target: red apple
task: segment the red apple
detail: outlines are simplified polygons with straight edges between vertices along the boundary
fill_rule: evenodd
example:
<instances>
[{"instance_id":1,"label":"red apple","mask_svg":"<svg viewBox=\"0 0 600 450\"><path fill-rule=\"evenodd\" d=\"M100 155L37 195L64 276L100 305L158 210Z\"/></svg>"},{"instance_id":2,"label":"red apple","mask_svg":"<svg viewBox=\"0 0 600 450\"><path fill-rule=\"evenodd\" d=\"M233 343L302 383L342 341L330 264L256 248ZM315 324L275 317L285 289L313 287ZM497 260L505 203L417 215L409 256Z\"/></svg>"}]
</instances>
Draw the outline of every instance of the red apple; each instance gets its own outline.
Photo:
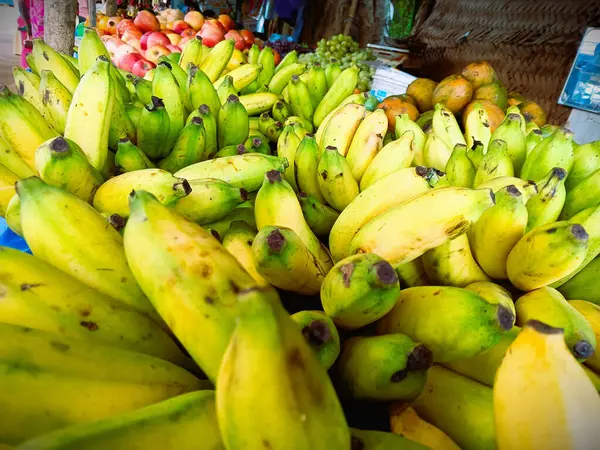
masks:
<instances>
[{"instance_id":1,"label":"red apple","mask_svg":"<svg viewBox=\"0 0 600 450\"><path fill-rule=\"evenodd\" d=\"M225 39L233 39L235 42L235 48L239 50L243 50L245 48L246 44L243 38L238 31L234 30L230 30L224 35Z\"/></svg>"},{"instance_id":2,"label":"red apple","mask_svg":"<svg viewBox=\"0 0 600 450\"><path fill-rule=\"evenodd\" d=\"M141 43L142 33L142 32L136 28L127 28L121 38L122 40L126 42L132 39L140 40Z\"/></svg>"},{"instance_id":3,"label":"red apple","mask_svg":"<svg viewBox=\"0 0 600 450\"><path fill-rule=\"evenodd\" d=\"M178 46L171 44L167 44L165 47L170 50L171 53L181 53L182 51Z\"/></svg>"},{"instance_id":4,"label":"red apple","mask_svg":"<svg viewBox=\"0 0 600 450\"><path fill-rule=\"evenodd\" d=\"M190 28L185 30L179 35L183 38L184 37L193 37L195 36L197 32L194 30Z\"/></svg>"},{"instance_id":5,"label":"red apple","mask_svg":"<svg viewBox=\"0 0 600 450\"><path fill-rule=\"evenodd\" d=\"M156 67L156 65L152 62L143 59L138 61L134 64L131 72L135 75L139 77L144 77L148 71Z\"/></svg>"},{"instance_id":6,"label":"red apple","mask_svg":"<svg viewBox=\"0 0 600 450\"><path fill-rule=\"evenodd\" d=\"M190 25L195 31L199 31L202 27L205 21L203 14L197 11L190 11L184 16L184 21Z\"/></svg>"},{"instance_id":7,"label":"red apple","mask_svg":"<svg viewBox=\"0 0 600 450\"><path fill-rule=\"evenodd\" d=\"M245 29L240 32L240 33L245 42L246 46L249 50L252 46L255 42L255 37L251 31Z\"/></svg>"},{"instance_id":8,"label":"red apple","mask_svg":"<svg viewBox=\"0 0 600 450\"><path fill-rule=\"evenodd\" d=\"M150 48L159 45L165 46L171 44L171 42L167 36L164 33L160 32L154 32L148 37L147 42L147 48Z\"/></svg>"},{"instance_id":9,"label":"red apple","mask_svg":"<svg viewBox=\"0 0 600 450\"><path fill-rule=\"evenodd\" d=\"M212 18L205 21L205 24L208 23L217 27L225 34L228 30L226 30L222 23L217 20L217 19Z\"/></svg>"},{"instance_id":10,"label":"red apple","mask_svg":"<svg viewBox=\"0 0 600 450\"><path fill-rule=\"evenodd\" d=\"M152 62L156 64L161 56L170 54L171 52L167 47L160 45L159 45L148 48L145 53L146 57L147 60Z\"/></svg>"},{"instance_id":11,"label":"red apple","mask_svg":"<svg viewBox=\"0 0 600 450\"><path fill-rule=\"evenodd\" d=\"M127 45L125 42L117 37L111 36L105 43L106 49L108 50L109 54L113 55L118 47L122 46L123 45Z\"/></svg>"},{"instance_id":12,"label":"red apple","mask_svg":"<svg viewBox=\"0 0 600 450\"><path fill-rule=\"evenodd\" d=\"M218 20L223 26L226 31L229 31L235 28L235 24L234 20L228 15L226 14L222 14L218 16Z\"/></svg>"},{"instance_id":13,"label":"red apple","mask_svg":"<svg viewBox=\"0 0 600 450\"><path fill-rule=\"evenodd\" d=\"M140 41L136 39L130 39L127 44L133 47L139 52L142 50Z\"/></svg>"},{"instance_id":14,"label":"red apple","mask_svg":"<svg viewBox=\"0 0 600 450\"><path fill-rule=\"evenodd\" d=\"M143 10L138 13L134 20L134 25L142 31L144 32L151 31L160 31L160 24L156 16L152 13L148 11Z\"/></svg>"},{"instance_id":15,"label":"red apple","mask_svg":"<svg viewBox=\"0 0 600 450\"><path fill-rule=\"evenodd\" d=\"M181 50L182 52L185 48L185 47L187 44L192 38L188 37L184 37L179 41L178 46Z\"/></svg>"},{"instance_id":16,"label":"red apple","mask_svg":"<svg viewBox=\"0 0 600 450\"><path fill-rule=\"evenodd\" d=\"M148 32L144 33L140 39L141 47L144 50L148 48L147 42L149 37L153 32L149 31L151 32Z\"/></svg>"},{"instance_id":17,"label":"red apple","mask_svg":"<svg viewBox=\"0 0 600 450\"><path fill-rule=\"evenodd\" d=\"M135 26L132 20L128 19L124 19L117 24L116 28L117 36L121 37L124 34L125 30L131 27L135 27Z\"/></svg>"},{"instance_id":18,"label":"red apple","mask_svg":"<svg viewBox=\"0 0 600 450\"><path fill-rule=\"evenodd\" d=\"M177 20L173 23L172 30L178 34L182 34L182 32L186 30L191 29L193 30L189 24L182 20Z\"/></svg>"},{"instance_id":19,"label":"red apple","mask_svg":"<svg viewBox=\"0 0 600 450\"><path fill-rule=\"evenodd\" d=\"M204 45L211 48L224 39L224 33L217 27L211 23L207 21L203 26L199 33L198 33L202 39Z\"/></svg>"},{"instance_id":20,"label":"red apple","mask_svg":"<svg viewBox=\"0 0 600 450\"><path fill-rule=\"evenodd\" d=\"M182 36L171 31L165 33L167 37L172 45L178 45L182 38Z\"/></svg>"},{"instance_id":21,"label":"red apple","mask_svg":"<svg viewBox=\"0 0 600 450\"><path fill-rule=\"evenodd\" d=\"M131 72L135 63L139 61L143 61L143 56L136 52L137 53L126 53L120 56L115 56L117 63L117 68Z\"/></svg>"}]
</instances>

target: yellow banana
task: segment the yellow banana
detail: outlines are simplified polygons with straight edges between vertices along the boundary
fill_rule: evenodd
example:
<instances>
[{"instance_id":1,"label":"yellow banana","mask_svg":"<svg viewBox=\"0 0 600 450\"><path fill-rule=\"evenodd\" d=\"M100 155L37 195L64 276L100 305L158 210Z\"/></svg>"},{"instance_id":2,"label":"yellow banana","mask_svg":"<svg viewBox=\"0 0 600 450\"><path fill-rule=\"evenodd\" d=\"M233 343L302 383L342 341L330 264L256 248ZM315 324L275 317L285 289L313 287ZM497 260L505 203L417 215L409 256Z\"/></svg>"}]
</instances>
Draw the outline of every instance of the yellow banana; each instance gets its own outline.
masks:
<instances>
[{"instance_id":1,"label":"yellow banana","mask_svg":"<svg viewBox=\"0 0 600 450\"><path fill-rule=\"evenodd\" d=\"M484 155L476 171L473 185L476 189L483 183L491 179L502 177L513 177L515 173L512 161L507 150L507 145L505 141L498 140L494 140L490 142L487 152Z\"/></svg>"},{"instance_id":2,"label":"yellow banana","mask_svg":"<svg viewBox=\"0 0 600 450\"><path fill-rule=\"evenodd\" d=\"M369 95L365 93L360 93L358 94L352 94L347 97L335 108L326 116L321 124L317 128L315 135L317 142L321 141L323 133L332 117L341 109L348 104L357 104L364 105ZM289 121L291 118L286 119Z\"/></svg>"},{"instance_id":3,"label":"yellow banana","mask_svg":"<svg viewBox=\"0 0 600 450\"><path fill-rule=\"evenodd\" d=\"M549 171L555 167L560 167L569 173L573 165L574 158L573 141L573 133L563 128L560 128L554 131L552 135L542 140L527 157L521 171L521 178L531 179L537 182L545 176Z\"/></svg>"},{"instance_id":4,"label":"yellow banana","mask_svg":"<svg viewBox=\"0 0 600 450\"><path fill-rule=\"evenodd\" d=\"M324 237L328 235L333 225L339 216L339 213L331 207L323 204L316 198L303 192L299 192L298 197L304 217L308 225L315 234L320 237Z\"/></svg>"},{"instance_id":5,"label":"yellow banana","mask_svg":"<svg viewBox=\"0 0 600 450\"><path fill-rule=\"evenodd\" d=\"M12 172L19 178L26 178L34 175L35 174L4 139L0 134L0 164L4 166Z\"/></svg>"},{"instance_id":6,"label":"yellow banana","mask_svg":"<svg viewBox=\"0 0 600 450\"><path fill-rule=\"evenodd\" d=\"M410 287L425 286L431 284L425 271L424 265L422 257L420 257L408 263L397 265L394 268L399 278L401 286Z\"/></svg>"},{"instance_id":7,"label":"yellow banana","mask_svg":"<svg viewBox=\"0 0 600 450\"><path fill-rule=\"evenodd\" d=\"M365 172L370 164L383 147L383 141L380 135L372 133L366 137L361 146L356 148L353 152L347 154L346 158L352 170L352 173L358 183L360 183Z\"/></svg>"},{"instance_id":8,"label":"yellow banana","mask_svg":"<svg viewBox=\"0 0 600 450\"><path fill-rule=\"evenodd\" d=\"M335 80L323 98L316 107L313 121L315 126L319 127L328 114L333 110L345 99L353 92L358 81L359 69L357 66L351 66L341 72L339 76Z\"/></svg>"},{"instance_id":9,"label":"yellow banana","mask_svg":"<svg viewBox=\"0 0 600 450\"><path fill-rule=\"evenodd\" d=\"M433 167L439 170L444 170L451 156L453 148L448 146L444 141L435 134L431 133L427 137L423 152L424 164L429 167Z\"/></svg>"},{"instance_id":10,"label":"yellow banana","mask_svg":"<svg viewBox=\"0 0 600 450\"><path fill-rule=\"evenodd\" d=\"M16 193L8 203L4 215L7 227L19 236L23 236L23 233L21 225L20 208L20 201L19 197Z\"/></svg>"},{"instance_id":11,"label":"yellow banana","mask_svg":"<svg viewBox=\"0 0 600 450\"><path fill-rule=\"evenodd\" d=\"M572 168L565 183L567 190L569 192L600 167L600 140L579 146L574 148L574 160Z\"/></svg>"},{"instance_id":12,"label":"yellow banana","mask_svg":"<svg viewBox=\"0 0 600 450\"><path fill-rule=\"evenodd\" d=\"M267 285L269 284L258 272L253 258L252 247L253 242L256 236L256 231L244 221L233 221L223 237L222 242L224 248L235 257L240 264L252 277L258 285Z\"/></svg>"},{"instance_id":13,"label":"yellow banana","mask_svg":"<svg viewBox=\"0 0 600 450\"><path fill-rule=\"evenodd\" d=\"M317 178L320 191L327 202L336 210L341 211L359 194L359 188L348 163L344 157L339 153L337 148L330 146L324 149L322 156L317 167Z\"/></svg>"},{"instance_id":14,"label":"yellow banana","mask_svg":"<svg viewBox=\"0 0 600 450\"><path fill-rule=\"evenodd\" d=\"M523 118L519 115L509 113L492 134L490 141L501 140L506 142L508 155L511 159L515 174L519 176L527 155L527 150L525 138L520 122Z\"/></svg>"},{"instance_id":15,"label":"yellow banana","mask_svg":"<svg viewBox=\"0 0 600 450\"><path fill-rule=\"evenodd\" d=\"M318 199L324 205L326 201L320 189L318 178L319 150L314 134L307 133L302 139L296 151L294 164L296 185L299 190Z\"/></svg>"},{"instance_id":16,"label":"yellow banana","mask_svg":"<svg viewBox=\"0 0 600 450\"><path fill-rule=\"evenodd\" d=\"M490 188L495 193L508 186L513 185L520 191L522 200L526 204L529 199L538 193L538 187L535 182L514 177L499 177L487 181L479 185L478 189Z\"/></svg>"},{"instance_id":17,"label":"yellow banana","mask_svg":"<svg viewBox=\"0 0 600 450\"><path fill-rule=\"evenodd\" d=\"M69 109L72 99L72 93L57 79L53 73L44 69L41 73L41 81L39 87L39 91L46 118L59 133L64 133Z\"/></svg>"},{"instance_id":18,"label":"yellow banana","mask_svg":"<svg viewBox=\"0 0 600 450\"><path fill-rule=\"evenodd\" d=\"M453 149L457 144L466 145L465 139L455 118L452 112L439 103L435 105L432 122L433 132L439 139L441 139L448 148Z\"/></svg>"},{"instance_id":19,"label":"yellow banana","mask_svg":"<svg viewBox=\"0 0 600 450\"><path fill-rule=\"evenodd\" d=\"M240 96L239 99L240 103L246 108L249 116L259 115L272 109L275 104L280 100L280 96L276 94L268 92L264 92L260 93L254 93Z\"/></svg>"},{"instance_id":20,"label":"yellow banana","mask_svg":"<svg viewBox=\"0 0 600 450\"><path fill-rule=\"evenodd\" d=\"M408 114L403 114L396 117L394 136L398 139L408 131L412 131L414 135L412 147L414 151L413 166L422 166L426 165L425 161L424 152L426 141L426 137L421 127L409 118Z\"/></svg>"},{"instance_id":21,"label":"yellow banana","mask_svg":"<svg viewBox=\"0 0 600 450\"><path fill-rule=\"evenodd\" d=\"M283 175L286 180L297 193L299 189L296 182L295 173L295 159L296 153L301 141L294 131L293 126L287 124L283 129L277 143L277 156L281 158L287 158L289 165Z\"/></svg>"},{"instance_id":22,"label":"yellow banana","mask_svg":"<svg viewBox=\"0 0 600 450\"><path fill-rule=\"evenodd\" d=\"M567 174L564 169L557 167L551 170L548 174L537 183L539 192L528 200L526 204L528 215L527 231L539 226L545 225L556 221L559 217L564 205L566 196L565 181Z\"/></svg>"},{"instance_id":23,"label":"yellow banana","mask_svg":"<svg viewBox=\"0 0 600 450\"><path fill-rule=\"evenodd\" d=\"M590 325L594 333L596 344L594 353L588 357L585 363L587 366L596 371L600 370L600 353L598 350L598 344L600 344L600 307L597 305L590 302L579 300L570 300L568 303L578 311Z\"/></svg>"},{"instance_id":24,"label":"yellow banana","mask_svg":"<svg viewBox=\"0 0 600 450\"><path fill-rule=\"evenodd\" d=\"M473 149L478 142L482 147L483 153L486 153L491 137L491 132L489 118L486 110L480 102L473 102L474 107L470 110L468 115L464 119L466 144L468 149Z\"/></svg>"},{"instance_id":25,"label":"yellow banana","mask_svg":"<svg viewBox=\"0 0 600 450\"><path fill-rule=\"evenodd\" d=\"M37 73L40 74L42 70L51 70L58 79L70 92L74 93L80 82L79 74L75 72L70 64L55 50L41 39L34 39L33 42L32 56ZM101 57L106 59L106 56Z\"/></svg>"},{"instance_id":26,"label":"yellow banana","mask_svg":"<svg viewBox=\"0 0 600 450\"><path fill-rule=\"evenodd\" d=\"M581 367L566 349L561 330L537 321L530 321L525 328L510 346L497 374L493 394L494 413L498 446L500 450L519 448L524 449L554 448L583 449L590 448L590 443L600 441L600 431L596 419L600 414L600 399L594 386Z\"/></svg>"},{"instance_id":27,"label":"yellow banana","mask_svg":"<svg viewBox=\"0 0 600 450\"><path fill-rule=\"evenodd\" d=\"M78 65L82 74L86 73L95 63L98 57L102 55L110 59L110 55L95 29L86 28L78 48Z\"/></svg>"},{"instance_id":28,"label":"yellow banana","mask_svg":"<svg viewBox=\"0 0 600 450\"><path fill-rule=\"evenodd\" d=\"M382 140L388 128L388 120L384 110L378 109L372 113L367 115L357 128L347 152L346 157L356 179L360 181L361 177L369 163L377 153L381 147L374 147L368 144L373 140L372 135L374 134Z\"/></svg>"},{"instance_id":29,"label":"yellow banana","mask_svg":"<svg viewBox=\"0 0 600 450\"><path fill-rule=\"evenodd\" d=\"M19 179L14 173L1 164L0 165L0 217L5 217L8 206L11 200L15 194L15 185Z\"/></svg>"},{"instance_id":30,"label":"yellow banana","mask_svg":"<svg viewBox=\"0 0 600 450\"><path fill-rule=\"evenodd\" d=\"M202 71L206 74L213 84L218 79L230 60L234 49L234 41L226 39L216 44L202 63L200 67Z\"/></svg>"},{"instance_id":31,"label":"yellow banana","mask_svg":"<svg viewBox=\"0 0 600 450\"><path fill-rule=\"evenodd\" d=\"M196 66L200 66L203 60L204 55L202 41L201 37L197 34L195 38L191 39L186 45L181 54L179 61L179 65L182 70L187 71L189 64L192 64Z\"/></svg>"},{"instance_id":32,"label":"yellow banana","mask_svg":"<svg viewBox=\"0 0 600 450\"><path fill-rule=\"evenodd\" d=\"M160 98L163 102L169 118L168 148L172 148L179 134L183 128L186 115L184 104L178 84L173 74L165 64L161 63L156 67L154 76L152 82L152 92L153 96ZM192 104L195 109L200 105Z\"/></svg>"},{"instance_id":33,"label":"yellow banana","mask_svg":"<svg viewBox=\"0 0 600 450\"><path fill-rule=\"evenodd\" d=\"M487 281L478 281L480 282L475 282L466 286L465 289L472 291L488 301L490 303L494 304L494 303L502 305L512 312L513 318L516 317L516 312L514 303L511 296L510 292L497 284ZM513 320L513 327L516 320Z\"/></svg>"},{"instance_id":34,"label":"yellow banana","mask_svg":"<svg viewBox=\"0 0 600 450\"><path fill-rule=\"evenodd\" d=\"M346 105L334 114L329 121L323 133L321 140L317 141L321 155L327 146L334 146L342 156L346 155L356 132L365 115L365 109L363 105L351 104Z\"/></svg>"},{"instance_id":35,"label":"yellow banana","mask_svg":"<svg viewBox=\"0 0 600 450\"><path fill-rule=\"evenodd\" d=\"M46 120L50 122L48 115L44 106L40 92L40 83L41 81L40 76L32 72L30 72L19 66L13 66L13 77L17 92L21 96L33 105L42 115Z\"/></svg>"},{"instance_id":36,"label":"yellow banana","mask_svg":"<svg viewBox=\"0 0 600 450\"><path fill-rule=\"evenodd\" d=\"M382 148L373 159L366 169L360 181L360 190L363 191L375 182L397 170L410 167L414 157L414 150L413 146L414 138L414 132L408 131L399 138L389 143Z\"/></svg>"},{"instance_id":37,"label":"yellow banana","mask_svg":"<svg viewBox=\"0 0 600 450\"><path fill-rule=\"evenodd\" d=\"M258 76L263 66L259 64L243 64L243 65L233 70L226 75L232 78L233 87L237 90L236 95L244 88L254 81ZM218 90L221 85L224 81L225 77L221 77L212 84Z\"/></svg>"}]
</instances>

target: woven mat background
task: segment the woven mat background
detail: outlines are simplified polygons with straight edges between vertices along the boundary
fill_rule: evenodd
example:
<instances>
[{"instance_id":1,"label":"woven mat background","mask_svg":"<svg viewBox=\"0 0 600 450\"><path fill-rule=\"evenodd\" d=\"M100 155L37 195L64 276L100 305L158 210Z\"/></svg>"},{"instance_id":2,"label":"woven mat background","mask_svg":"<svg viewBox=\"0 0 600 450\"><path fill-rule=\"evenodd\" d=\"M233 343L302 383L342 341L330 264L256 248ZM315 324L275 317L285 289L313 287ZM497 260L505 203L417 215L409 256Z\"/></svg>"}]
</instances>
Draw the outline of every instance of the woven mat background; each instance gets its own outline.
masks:
<instances>
[{"instance_id":1,"label":"woven mat background","mask_svg":"<svg viewBox=\"0 0 600 450\"><path fill-rule=\"evenodd\" d=\"M539 103L547 112L551 123L562 124L567 120L570 109L557 104L557 100L564 85L583 33L588 26L600 26L600 0L437 0L431 14L414 33L414 39L428 46L422 55L424 59L423 75L438 81L453 73L459 73L468 63L479 60L486 60L494 67L509 91L519 91L528 98ZM464 34L470 31L469 37L463 38Z\"/></svg>"}]
</instances>

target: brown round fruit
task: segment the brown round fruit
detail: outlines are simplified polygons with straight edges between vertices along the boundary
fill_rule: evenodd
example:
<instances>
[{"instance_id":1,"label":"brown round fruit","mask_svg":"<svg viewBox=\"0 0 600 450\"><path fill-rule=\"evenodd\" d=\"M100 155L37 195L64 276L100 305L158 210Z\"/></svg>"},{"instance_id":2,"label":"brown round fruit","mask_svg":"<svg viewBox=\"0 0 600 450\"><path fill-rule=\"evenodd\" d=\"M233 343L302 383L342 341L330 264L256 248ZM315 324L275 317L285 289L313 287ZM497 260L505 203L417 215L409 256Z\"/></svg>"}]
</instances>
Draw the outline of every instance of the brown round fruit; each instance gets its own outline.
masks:
<instances>
[{"instance_id":1,"label":"brown round fruit","mask_svg":"<svg viewBox=\"0 0 600 450\"><path fill-rule=\"evenodd\" d=\"M518 92L514 91L513 91L508 94L508 98L507 105L510 106L516 106L520 104L521 103L526 101L526 99L523 95Z\"/></svg>"},{"instance_id":2,"label":"brown round fruit","mask_svg":"<svg viewBox=\"0 0 600 450\"><path fill-rule=\"evenodd\" d=\"M494 68L486 61L479 61L468 64L463 70L462 74L472 85L474 90L483 85L498 81L498 78Z\"/></svg>"},{"instance_id":3,"label":"brown round fruit","mask_svg":"<svg viewBox=\"0 0 600 450\"><path fill-rule=\"evenodd\" d=\"M453 113L455 114L459 112L471 101L473 94L473 87L467 79L461 75L451 75L440 82L435 89L432 96L432 103L434 106L438 103L442 104Z\"/></svg>"},{"instance_id":4,"label":"brown round fruit","mask_svg":"<svg viewBox=\"0 0 600 450\"><path fill-rule=\"evenodd\" d=\"M540 127L544 126L547 121L547 115L543 108L535 102L531 101L525 101L518 105L520 111L527 122L533 122Z\"/></svg>"},{"instance_id":5,"label":"brown round fruit","mask_svg":"<svg viewBox=\"0 0 600 450\"><path fill-rule=\"evenodd\" d=\"M408 114L410 119L414 121L418 118L419 112L416 106L409 100L400 96L392 96L386 98L376 107L385 111L388 121L388 131L392 132L395 128L395 120L397 116L404 114Z\"/></svg>"},{"instance_id":6,"label":"brown round fruit","mask_svg":"<svg viewBox=\"0 0 600 450\"><path fill-rule=\"evenodd\" d=\"M493 82L488 84L483 85L476 89L474 93L474 99L480 99L489 100L496 104L503 110L505 110L507 106L507 99L508 95L507 90L501 83L497 82Z\"/></svg>"},{"instance_id":7,"label":"brown round fruit","mask_svg":"<svg viewBox=\"0 0 600 450\"><path fill-rule=\"evenodd\" d=\"M486 111L488 115L490 126L491 133L495 131L495 130L500 124L504 120L505 112L501 109L494 103L488 100L483 99L481 100L476 100L472 102L464 109L462 114L463 128L465 124L465 118L474 107L476 103L480 103Z\"/></svg>"},{"instance_id":8,"label":"brown round fruit","mask_svg":"<svg viewBox=\"0 0 600 450\"><path fill-rule=\"evenodd\" d=\"M416 104L420 112L422 113L433 109L432 96L437 84L437 83L432 80L425 78L416 78L408 87L406 93L416 100Z\"/></svg>"}]
</instances>

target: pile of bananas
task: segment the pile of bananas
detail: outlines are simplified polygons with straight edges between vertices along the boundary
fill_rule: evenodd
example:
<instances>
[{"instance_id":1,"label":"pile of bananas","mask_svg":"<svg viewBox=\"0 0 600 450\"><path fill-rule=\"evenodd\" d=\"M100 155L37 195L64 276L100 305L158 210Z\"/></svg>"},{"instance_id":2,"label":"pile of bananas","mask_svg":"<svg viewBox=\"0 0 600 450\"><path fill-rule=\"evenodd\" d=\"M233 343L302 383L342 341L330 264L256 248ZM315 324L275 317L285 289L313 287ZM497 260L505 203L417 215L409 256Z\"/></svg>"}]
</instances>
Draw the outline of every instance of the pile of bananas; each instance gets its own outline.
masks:
<instances>
[{"instance_id":1,"label":"pile of bananas","mask_svg":"<svg viewBox=\"0 0 600 450\"><path fill-rule=\"evenodd\" d=\"M269 47L249 57L250 63L223 74L234 49L231 41L220 42L206 55L200 41L192 40L177 63L162 61L150 81L121 74L111 63L95 32L86 32L76 61L36 40L29 61L32 72L14 69L18 94L0 88L0 214L27 242L34 256L0 246L0 448L37 449L128 448L320 450L590 448L600 440L600 354L596 353L600 333L600 142L577 146L571 133L560 127L536 127L513 108L493 132L485 108L475 105L464 118L464 133L451 111L440 104L422 127L404 114L391 123L374 98L355 92L358 70L353 67L335 73L314 66L307 71L291 57L275 70ZM383 411L389 426L375 428L366 416Z\"/></svg>"}]
</instances>

